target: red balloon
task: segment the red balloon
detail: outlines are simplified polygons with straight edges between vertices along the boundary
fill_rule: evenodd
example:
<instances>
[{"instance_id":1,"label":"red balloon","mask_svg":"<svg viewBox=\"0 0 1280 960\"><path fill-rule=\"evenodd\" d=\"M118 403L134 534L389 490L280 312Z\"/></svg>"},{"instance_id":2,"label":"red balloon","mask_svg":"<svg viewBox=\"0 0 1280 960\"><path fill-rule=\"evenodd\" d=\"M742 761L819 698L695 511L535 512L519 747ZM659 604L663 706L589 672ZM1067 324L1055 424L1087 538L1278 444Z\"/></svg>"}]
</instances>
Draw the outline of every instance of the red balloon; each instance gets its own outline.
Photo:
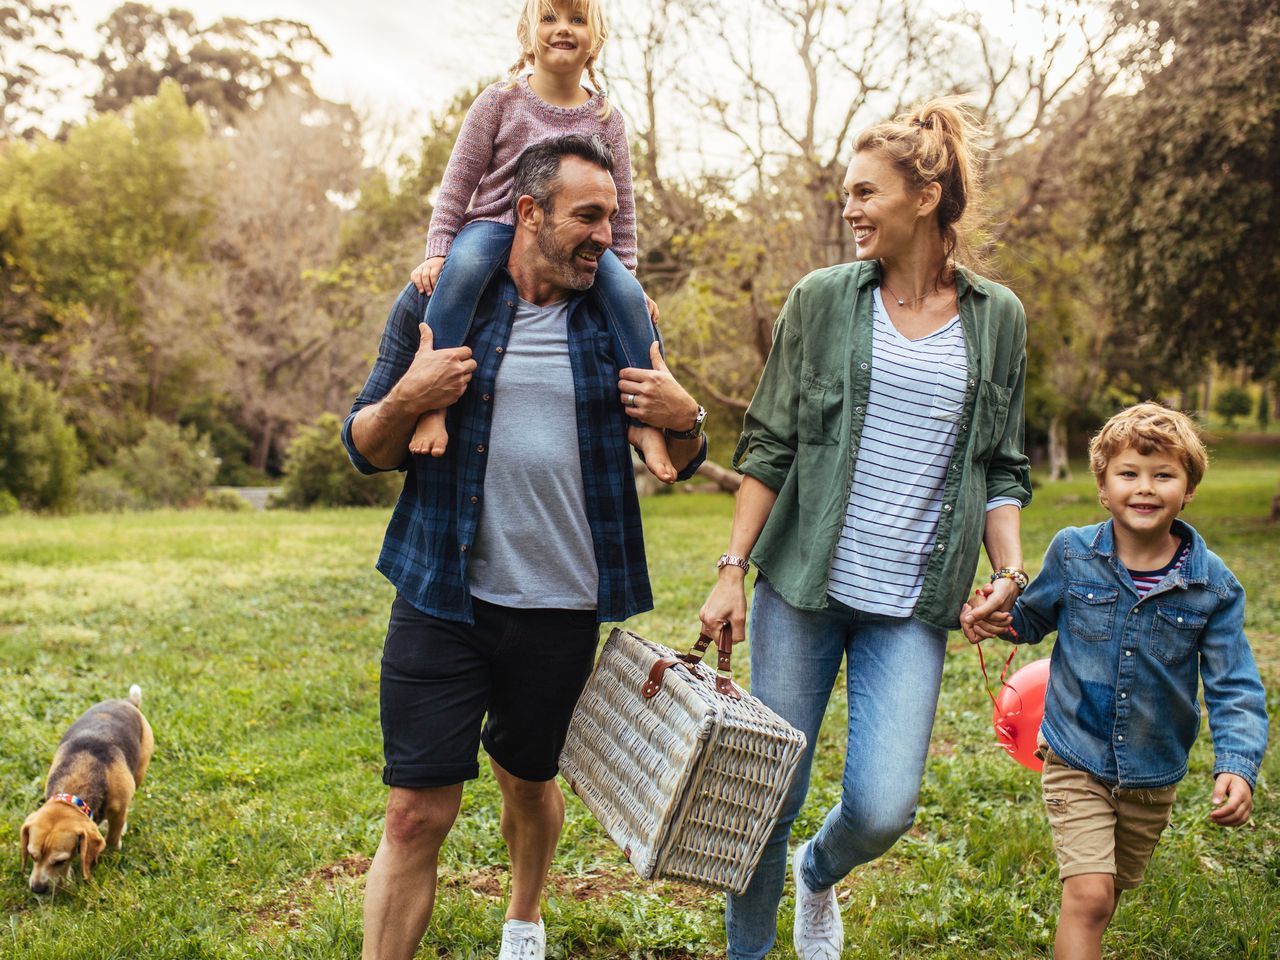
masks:
<instances>
[{"instance_id":1,"label":"red balloon","mask_svg":"<svg viewBox=\"0 0 1280 960\"><path fill-rule=\"evenodd\" d=\"M1038 735L1044 712L1046 691L1049 674L1050 658L1043 658L1023 666L1006 681L995 698L993 721L998 741L1017 762L1038 773L1043 769L1043 762L1035 756Z\"/></svg>"}]
</instances>

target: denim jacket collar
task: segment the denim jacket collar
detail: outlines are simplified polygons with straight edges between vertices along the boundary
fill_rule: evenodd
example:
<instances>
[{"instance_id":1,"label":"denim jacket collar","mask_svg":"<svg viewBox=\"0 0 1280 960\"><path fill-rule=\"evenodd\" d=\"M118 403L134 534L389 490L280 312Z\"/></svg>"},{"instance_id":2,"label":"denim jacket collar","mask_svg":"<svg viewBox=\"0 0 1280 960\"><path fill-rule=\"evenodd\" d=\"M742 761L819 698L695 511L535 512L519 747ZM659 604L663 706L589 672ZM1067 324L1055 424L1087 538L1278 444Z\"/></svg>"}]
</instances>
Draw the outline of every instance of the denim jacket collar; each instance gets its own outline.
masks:
<instances>
[{"instance_id":1,"label":"denim jacket collar","mask_svg":"<svg viewBox=\"0 0 1280 960\"><path fill-rule=\"evenodd\" d=\"M1180 519L1174 519L1171 532L1180 537L1185 536L1189 537L1191 544L1190 552L1183 564L1172 575L1172 585L1184 587L1190 585L1204 585L1208 583L1208 570L1205 545L1203 540L1194 528ZM1094 554L1114 559L1118 565L1119 561L1115 556L1114 533L1114 520L1108 520L1100 525L1090 546Z\"/></svg>"}]
</instances>

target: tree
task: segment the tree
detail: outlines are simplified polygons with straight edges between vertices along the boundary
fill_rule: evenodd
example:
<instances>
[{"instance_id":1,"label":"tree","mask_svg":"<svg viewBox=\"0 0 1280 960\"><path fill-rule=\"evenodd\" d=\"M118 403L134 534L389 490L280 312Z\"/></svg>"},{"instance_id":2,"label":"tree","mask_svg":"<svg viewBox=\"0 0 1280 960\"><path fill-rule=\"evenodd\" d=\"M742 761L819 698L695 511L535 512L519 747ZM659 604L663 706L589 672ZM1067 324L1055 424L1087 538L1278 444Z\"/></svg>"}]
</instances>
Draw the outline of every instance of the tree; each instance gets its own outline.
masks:
<instances>
[{"instance_id":1,"label":"tree","mask_svg":"<svg viewBox=\"0 0 1280 960\"><path fill-rule=\"evenodd\" d=\"M120 110L139 97L155 95L166 78L175 81L190 104L202 103L217 124L232 122L237 116L261 106L267 91L280 85L296 93L311 94L309 70L313 58L330 52L305 23L278 18L253 21L225 17L206 27L199 26L193 14L181 9L157 10L143 3L127 2L118 7L99 28L105 42L94 62L102 72L102 86L92 99L95 110L106 111Z\"/></svg>"},{"instance_id":2,"label":"tree","mask_svg":"<svg viewBox=\"0 0 1280 960\"><path fill-rule=\"evenodd\" d=\"M1223 417L1228 429L1234 429L1236 417L1247 416L1253 407L1252 400L1247 390L1238 386L1229 386L1219 392L1214 402L1214 410L1218 415Z\"/></svg>"},{"instance_id":3,"label":"tree","mask_svg":"<svg viewBox=\"0 0 1280 960\"><path fill-rule=\"evenodd\" d=\"M1130 96L1110 98L1088 151L1087 182L1091 183L1091 230L1105 249L1104 278L1114 310L1126 317L1127 335L1144 345L1152 370L1195 373L1208 358L1265 373L1280 355L1280 303L1273 294L1280 282L1280 103L1280 8L1271 0L1221 0L1212 4L1164 0L1125 0L1114 5L1115 17L1138 34L1129 56L1143 85Z\"/></svg>"},{"instance_id":4,"label":"tree","mask_svg":"<svg viewBox=\"0 0 1280 960\"><path fill-rule=\"evenodd\" d=\"M8 361L0 359L0 494L7 494L27 509L65 509L73 497L82 460L82 455L73 430L66 422L57 396L41 383L15 369Z\"/></svg>"},{"instance_id":5,"label":"tree","mask_svg":"<svg viewBox=\"0 0 1280 960\"><path fill-rule=\"evenodd\" d=\"M40 4L31 0L9 0L0 10L0 141L34 134L32 122L57 95L60 88L48 80L58 64L78 63L82 58L79 53L64 46L63 27L69 7L59 3Z\"/></svg>"}]
</instances>

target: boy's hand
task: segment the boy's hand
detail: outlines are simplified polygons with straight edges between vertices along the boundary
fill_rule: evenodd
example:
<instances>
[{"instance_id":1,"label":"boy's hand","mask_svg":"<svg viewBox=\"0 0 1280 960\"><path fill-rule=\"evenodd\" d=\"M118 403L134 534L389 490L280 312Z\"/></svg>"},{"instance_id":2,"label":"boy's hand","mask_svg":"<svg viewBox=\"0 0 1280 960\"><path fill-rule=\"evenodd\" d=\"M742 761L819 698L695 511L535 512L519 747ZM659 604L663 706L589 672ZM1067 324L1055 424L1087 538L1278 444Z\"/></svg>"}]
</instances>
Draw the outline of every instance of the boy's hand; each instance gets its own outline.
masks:
<instances>
[{"instance_id":1,"label":"boy's hand","mask_svg":"<svg viewBox=\"0 0 1280 960\"><path fill-rule=\"evenodd\" d=\"M433 257L425 260L411 272L411 280L420 293L432 294L445 260L445 257Z\"/></svg>"},{"instance_id":2,"label":"boy's hand","mask_svg":"<svg viewBox=\"0 0 1280 960\"><path fill-rule=\"evenodd\" d=\"M1223 773L1217 776L1211 800L1213 808L1209 817L1217 824L1223 826L1238 826L1248 821L1252 808L1252 790L1244 779L1235 774Z\"/></svg>"}]
</instances>

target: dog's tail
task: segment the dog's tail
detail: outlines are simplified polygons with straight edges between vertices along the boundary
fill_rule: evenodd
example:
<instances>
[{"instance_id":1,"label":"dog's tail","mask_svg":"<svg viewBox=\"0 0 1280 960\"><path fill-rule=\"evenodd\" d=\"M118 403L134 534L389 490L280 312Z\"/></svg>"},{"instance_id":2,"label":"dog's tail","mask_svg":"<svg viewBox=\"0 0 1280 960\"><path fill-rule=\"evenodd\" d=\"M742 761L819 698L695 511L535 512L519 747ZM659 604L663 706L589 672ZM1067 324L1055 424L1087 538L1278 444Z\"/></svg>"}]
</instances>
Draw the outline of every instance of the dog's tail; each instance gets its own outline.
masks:
<instances>
[{"instance_id":1,"label":"dog's tail","mask_svg":"<svg viewBox=\"0 0 1280 960\"><path fill-rule=\"evenodd\" d=\"M142 690L139 684L134 684L130 686L128 698L133 705L140 708L142 696Z\"/></svg>"}]
</instances>

